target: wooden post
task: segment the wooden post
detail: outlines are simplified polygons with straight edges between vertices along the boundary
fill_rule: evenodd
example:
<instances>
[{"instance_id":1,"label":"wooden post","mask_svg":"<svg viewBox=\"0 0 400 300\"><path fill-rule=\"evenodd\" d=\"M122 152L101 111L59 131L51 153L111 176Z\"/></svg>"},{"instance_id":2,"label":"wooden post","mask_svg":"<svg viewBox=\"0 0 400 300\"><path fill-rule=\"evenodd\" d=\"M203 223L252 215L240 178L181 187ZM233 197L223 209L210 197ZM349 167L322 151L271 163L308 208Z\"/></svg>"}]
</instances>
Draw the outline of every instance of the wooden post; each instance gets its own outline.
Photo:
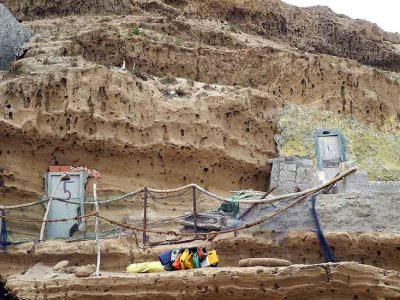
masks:
<instances>
[{"instance_id":1,"label":"wooden post","mask_svg":"<svg viewBox=\"0 0 400 300\"><path fill-rule=\"evenodd\" d=\"M39 242L42 242L44 238L44 233L46 226L46 222L48 218L49 211L52 203L52 197L50 197L47 205L44 217L42 223L40 234Z\"/></svg>"},{"instance_id":2,"label":"wooden post","mask_svg":"<svg viewBox=\"0 0 400 300\"><path fill-rule=\"evenodd\" d=\"M70 176L66 173L64 173L60 178L60 179L57 184L56 187L52 192L49 198L44 217L42 223L41 231L40 233L39 242L42 242L44 238L44 233L47 221L53 198L61 182L66 181L70 179Z\"/></svg>"},{"instance_id":3,"label":"wooden post","mask_svg":"<svg viewBox=\"0 0 400 300\"><path fill-rule=\"evenodd\" d=\"M97 198L97 185L95 182L93 185L93 193L95 205L96 214L95 221L95 227L96 247L97 256L96 269L96 277L99 277L100 275L101 254L101 248L99 236L99 208Z\"/></svg>"},{"instance_id":4,"label":"wooden post","mask_svg":"<svg viewBox=\"0 0 400 300\"><path fill-rule=\"evenodd\" d=\"M46 226L46 220L47 222L49 212L51 207L54 194L56 193L59 186L63 178L62 176L56 186L56 187L49 197L49 201L48 201L44 217L43 218L41 229L40 233L39 242L42 242L44 238L44 234Z\"/></svg>"},{"instance_id":5,"label":"wooden post","mask_svg":"<svg viewBox=\"0 0 400 300\"><path fill-rule=\"evenodd\" d=\"M197 234L198 229L197 226L197 206L196 191L196 187L193 186L192 188L192 192L193 208L194 224L194 230Z\"/></svg>"},{"instance_id":6,"label":"wooden post","mask_svg":"<svg viewBox=\"0 0 400 300\"><path fill-rule=\"evenodd\" d=\"M143 242L144 248L146 247L147 239L147 233L146 235L147 227L147 205L148 195L148 191L147 187L144 187L144 206L143 223Z\"/></svg>"}]
</instances>

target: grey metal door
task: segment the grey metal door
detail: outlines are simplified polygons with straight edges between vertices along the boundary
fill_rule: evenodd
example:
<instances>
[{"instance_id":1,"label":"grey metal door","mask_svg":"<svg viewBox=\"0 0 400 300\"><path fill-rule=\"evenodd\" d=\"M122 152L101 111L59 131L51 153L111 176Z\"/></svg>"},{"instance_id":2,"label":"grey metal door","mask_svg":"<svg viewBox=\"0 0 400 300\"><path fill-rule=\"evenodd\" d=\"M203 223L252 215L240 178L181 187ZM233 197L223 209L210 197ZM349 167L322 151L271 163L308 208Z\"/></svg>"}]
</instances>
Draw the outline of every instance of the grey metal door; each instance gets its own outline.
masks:
<instances>
[{"instance_id":1,"label":"grey metal door","mask_svg":"<svg viewBox=\"0 0 400 300\"><path fill-rule=\"evenodd\" d=\"M47 193L48 197L58 198L74 202L79 202L79 204L66 203L61 201L53 200L49 212L48 219L64 219L73 218L79 215L84 215L83 206L84 188L83 173L67 173L70 175L70 179L66 181L60 181L61 177L64 173L54 172L49 172L47 179ZM47 237L65 238L70 237L71 229L76 223L75 228L80 225L82 226L78 220L70 220L63 222L53 222L47 224Z\"/></svg>"}]
</instances>

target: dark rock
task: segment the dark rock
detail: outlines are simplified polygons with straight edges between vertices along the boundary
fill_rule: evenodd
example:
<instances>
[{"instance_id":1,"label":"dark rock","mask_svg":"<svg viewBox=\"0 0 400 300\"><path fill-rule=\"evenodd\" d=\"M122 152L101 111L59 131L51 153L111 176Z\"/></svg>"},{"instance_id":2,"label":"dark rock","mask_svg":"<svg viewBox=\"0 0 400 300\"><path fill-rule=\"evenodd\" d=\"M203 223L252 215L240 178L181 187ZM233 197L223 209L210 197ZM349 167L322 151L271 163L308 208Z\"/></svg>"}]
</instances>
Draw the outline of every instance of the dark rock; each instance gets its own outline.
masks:
<instances>
[{"instance_id":1,"label":"dark rock","mask_svg":"<svg viewBox=\"0 0 400 300\"><path fill-rule=\"evenodd\" d=\"M6 70L10 65L13 61L23 53L22 46L25 42L29 41L31 35L30 31L23 26L18 21L4 5L0 4L0 70Z\"/></svg>"}]
</instances>

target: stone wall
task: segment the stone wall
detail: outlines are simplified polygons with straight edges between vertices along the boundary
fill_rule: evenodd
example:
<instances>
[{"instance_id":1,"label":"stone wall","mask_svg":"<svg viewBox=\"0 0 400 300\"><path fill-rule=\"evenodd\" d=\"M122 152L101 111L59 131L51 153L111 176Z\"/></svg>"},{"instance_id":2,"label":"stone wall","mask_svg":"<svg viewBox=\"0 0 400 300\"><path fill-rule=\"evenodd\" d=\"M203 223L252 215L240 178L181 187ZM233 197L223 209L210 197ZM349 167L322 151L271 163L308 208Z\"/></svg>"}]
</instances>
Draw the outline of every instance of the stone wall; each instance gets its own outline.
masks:
<instances>
[{"instance_id":1,"label":"stone wall","mask_svg":"<svg viewBox=\"0 0 400 300\"><path fill-rule=\"evenodd\" d=\"M400 193L348 193L346 194L333 194L321 195L317 197L316 209L320 220L321 225L324 231L335 232L360 232L364 233L373 232L377 232L400 233L399 213Z\"/></svg>"},{"instance_id":2,"label":"stone wall","mask_svg":"<svg viewBox=\"0 0 400 300\"><path fill-rule=\"evenodd\" d=\"M272 165L271 175L270 180L270 188L275 187L274 194L282 194L295 192L294 191L295 188L299 188L303 190L317 185L317 178L316 169L312 160L311 159L292 157L280 157L282 158L272 159L267 162Z\"/></svg>"},{"instance_id":3,"label":"stone wall","mask_svg":"<svg viewBox=\"0 0 400 300\"><path fill-rule=\"evenodd\" d=\"M399 121L400 115L383 126L388 130L382 131L378 130L372 126L367 126L358 122L354 118L341 116L332 112L315 110L307 107L301 107L293 105L288 105L279 116L278 125L279 134L275 138L280 156L296 156L309 158L315 161L316 153L314 139L314 135L315 129L340 129L345 138L346 150L346 157L362 170L366 172L368 176L368 180L381 181L395 181L400 180L400 132Z\"/></svg>"},{"instance_id":4,"label":"stone wall","mask_svg":"<svg viewBox=\"0 0 400 300\"><path fill-rule=\"evenodd\" d=\"M275 187L274 194L285 194L294 192L297 188L303 190L315 187L325 182L325 180L320 180L325 176L322 176L315 166L315 162L311 159L295 157L282 157L269 160L268 163L272 165L271 169L270 188ZM367 192L374 193L400 193L400 181L370 181L366 172L361 170L353 173L347 176L336 184L329 193L341 193ZM345 162L340 166L345 169L354 165L354 162Z\"/></svg>"},{"instance_id":5,"label":"stone wall","mask_svg":"<svg viewBox=\"0 0 400 300\"><path fill-rule=\"evenodd\" d=\"M366 192L373 193L400 193L400 181L369 181L366 172L360 171L355 172L349 175L341 181L337 183L336 188L336 193L350 193L359 192L368 193Z\"/></svg>"},{"instance_id":6,"label":"stone wall","mask_svg":"<svg viewBox=\"0 0 400 300\"><path fill-rule=\"evenodd\" d=\"M316 209L323 232L334 232L385 233L400 233L399 211L400 197L400 193L345 193L341 194L322 194L316 197ZM311 214L311 201L307 199L269 221L262 224L253 230L271 231L275 232L278 236L283 236L291 230L298 230L311 231L315 230L315 224ZM260 205L245 217L242 223L250 223L271 214L276 211L287 206L290 202L286 201L285 203L279 203L272 205Z\"/></svg>"}]
</instances>

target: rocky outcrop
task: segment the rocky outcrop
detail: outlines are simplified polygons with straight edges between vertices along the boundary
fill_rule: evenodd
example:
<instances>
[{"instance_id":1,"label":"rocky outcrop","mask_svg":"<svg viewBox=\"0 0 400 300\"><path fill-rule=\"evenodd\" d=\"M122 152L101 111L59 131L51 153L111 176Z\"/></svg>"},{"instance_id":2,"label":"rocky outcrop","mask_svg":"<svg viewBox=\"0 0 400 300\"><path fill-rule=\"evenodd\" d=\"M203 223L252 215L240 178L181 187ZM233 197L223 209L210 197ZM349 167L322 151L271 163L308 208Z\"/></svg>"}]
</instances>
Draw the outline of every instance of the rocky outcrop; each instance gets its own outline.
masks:
<instances>
[{"instance_id":1,"label":"rocky outcrop","mask_svg":"<svg viewBox=\"0 0 400 300\"><path fill-rule=\"evenodd\" d=\"M6 70L15 59L22 54L21 49L22 45L30 39L31 33L22 25L18 22L10 12L4 5L0 3L0 70Z\"/></svg>"},{"instance_id":2,"label":"rocky outcrop","mask_svg":"<svg viewBox=\"0 0 400 300\"><path fill-rule=\"evenodd\" d=\"M395 45L400 43L400 35L385 32L375 24L365 21L351 19L345 16L333 13L329 8L320 6L304 9L289 5L277 0L240 1L236 0L209 0L205 1L193 0L176 1L164 0L151 1L131 0L118 2L107 0L93 0L89 1L73 0L63 2L23 1L16 3L12 0L5 0L4 3L20 18L26 20L53 16L64 16L73 14L100 13L110 13L123 15L136 14L156 13L168 17L170 21L180 17L199 17L205 19L213 19L219 22L226 22L230 29L234 31L240 29L285 43L306 52L321 53L354 59L365 64L396 71L400 71L400 54Z\"/></svg>"},{"instance_id":3,"label":"rocky outcrop","mask_svg":"<svg viewBox=\"0 0 400 300\"><path fill-rule=\"evenodd\" d=\"M347 60L325 55L311 55L273 41L241 32L236 33L214 22L194 19L170 22L161 15L150 16L70 17L59 19L34 21L27 23L37 34L25 58L14 65L13 78L0 82L0 136L4 142L0 146L0 193L6 204L37 199L43 191L42 176L50 165L58 164L94 167L103 174L100 184L101 189L113 191L129 191L140 185L159 187L173 187L194 182L216 191L223 191L249 188L264 190L267 184L269 169L267 161L277 155L274 136L277 132L276 114L290 101L332 111L357 119L362 123L387 130L400 113L398 105L400 91L399 74L381 71ZM125 60L128 72L114 69ZM140 28L138 36L132 33L133 28ZM203 46L196 46L199 40Z\"/></svg>"},{"instance_id":4,"label":"rocky outcrop","mask_svg":"<svg viewBox=\"0 0 400 300\"><path fill-rule=\"evenodd\" d=\"M284 259L296 264L316 264L325 262L315 232L309 231L292 230L282 237L268 231L259 231L252 234L241 231L235 238L232 234L219 235L213 242L203 241L198 241L186 245L196 246L200 245L216 250L221 260L220 267L237 267L240 259L269 257ZM40 262L46 265L53 271L53 266L61 260L68 260L73 267L96 263L96 243L92 241L85 241L70 243L63 241L46 241L33 247L33 243L26 243L21 245L9 247L7 253L0 253L0 280L5 281L11 276L18 274ZM398 243L400 234L331 232L325 231L326 240L333 254L338 262L349 261L355 261L361 264L367 264L384 269L400 271L400 263L398 259L400 249ZM142 250L136 247L135 243L130 236L124 236L119 239L102 239L101 244L101 271L113 272L125 270L126 266L132 263L157 260L160 253L165 250L179 248L179 245L156 246Z\"/></svg>"},{"instance_id":5,"label":"rocky outcrop","mask_svg":"<svg viewBox=\"0 0 400 300\"><path fill-rule=\"evenodd\" d=\"M41 278L34 278L36 272L32 271L27 274L14 276L9 279L6 287L17 297L21 299L37 299L37 295L46 298L61 298L112 299L148 299L162 296L163 299L191 299L196 298L209 299L252 299L265 297L269 299L296 298L301 294L306 299L320 298L329 299L348 299L379 298L394 299L400 297L400 274L396 271L389 271L352 262L347 263L312 265L296 265L285 267L216 268L147 274L138 274L132 275L117 273L103 273L101 277L77 278L72 275L65 275L49 274L45 268L40 268Z\"/></svg>"},{"instance_id":6,"label":"rocky outcrop","mask_svg":"<svg viewBox=\"0 0 400 300\"><path fill-rule=\"evenodd\" d=\"M85 166L101 171L102 177L97 180L99 195L111 196L132 190L139 186L168 188L194 182L218 193L246 189L266 190L270 170L267 161L279 155L274 138L278 130L278 115L291 101L299 107L313 107L296 116L292 133L304 141L298 124L315 127L308 121L313 110L322 124L356 123L371 135L360 135L362 142L355 151L369 153L362 147L380 144L387 152L378 152L388 158L382 168L394 174L397 165L390 163L397 152L389 152L400 127L400 88L398 35L386 33L370 23L351 20L320 7L301 9L274 0L264 1L89 0L49 1L25 0L3 1L36 34L25 57L13 64L11 72L0 72L0 205L9 205L39 200L43 192L43 176L49 165ZM340 218L333 220L329 206L318 206L328 245L338 261L354 261L375 266L362 266L356 263L325 264L308 266L298 265L281 268L227 268L149 275L128 275L117 273L131 263L157 259L160 252L175 245L140 250L130 235L117 239L102 240L102 278L76 278L77 266L90 265L96 261L94 241L73 242L47 241L36 245L32 242L10 247L0 254L0 278L20 298L139 298L241 298L265 297L272 299L302 295L306 298L399 298L399 274L377 268L400 270L398 241L395 198L388 199L387 208L371 211L378 200L366 198L355 210L349 201L333 208ZM286 214L253 230L220 236L204 245L216 249L222 259L221 267L236 267L240 259L269 257L289 260L296 264L323 264L323 257L306 202ZM7 212L7 226L14 240L24 237L37 238L44 206L36 206ZM101 205L101 214L122 222L141 224L142 203L137 198ZM191 195L183 194L178 197L149 202L149 221L156 221L168 212L185 213L193 210ZM199 197L199 211L214 209L218 204ZM278 207L260 206L252 212L265 215ZM53 265L62 260L69 260L70 266L53 271ZM166 238L162 235L156 238L149 234L151 243ZM81 274L89 277L94 268L90 267ZM389 226L380 221L385 218L394 222ZM366 226L368 230L357 233L360 228L352 225ZM324 223L323 216L332 223L332 228ZM338 123L327 122L332 114ZM379 137L372 144L366 137ZM338 225L344 225L345 232L339 232ZM110 228L104 221L101 230ZM352 210L361 221L353 219ZM372 219L376 226L367 227ZM20 222L24 218L39 219Z\"/></svg>"}]
</instances>

